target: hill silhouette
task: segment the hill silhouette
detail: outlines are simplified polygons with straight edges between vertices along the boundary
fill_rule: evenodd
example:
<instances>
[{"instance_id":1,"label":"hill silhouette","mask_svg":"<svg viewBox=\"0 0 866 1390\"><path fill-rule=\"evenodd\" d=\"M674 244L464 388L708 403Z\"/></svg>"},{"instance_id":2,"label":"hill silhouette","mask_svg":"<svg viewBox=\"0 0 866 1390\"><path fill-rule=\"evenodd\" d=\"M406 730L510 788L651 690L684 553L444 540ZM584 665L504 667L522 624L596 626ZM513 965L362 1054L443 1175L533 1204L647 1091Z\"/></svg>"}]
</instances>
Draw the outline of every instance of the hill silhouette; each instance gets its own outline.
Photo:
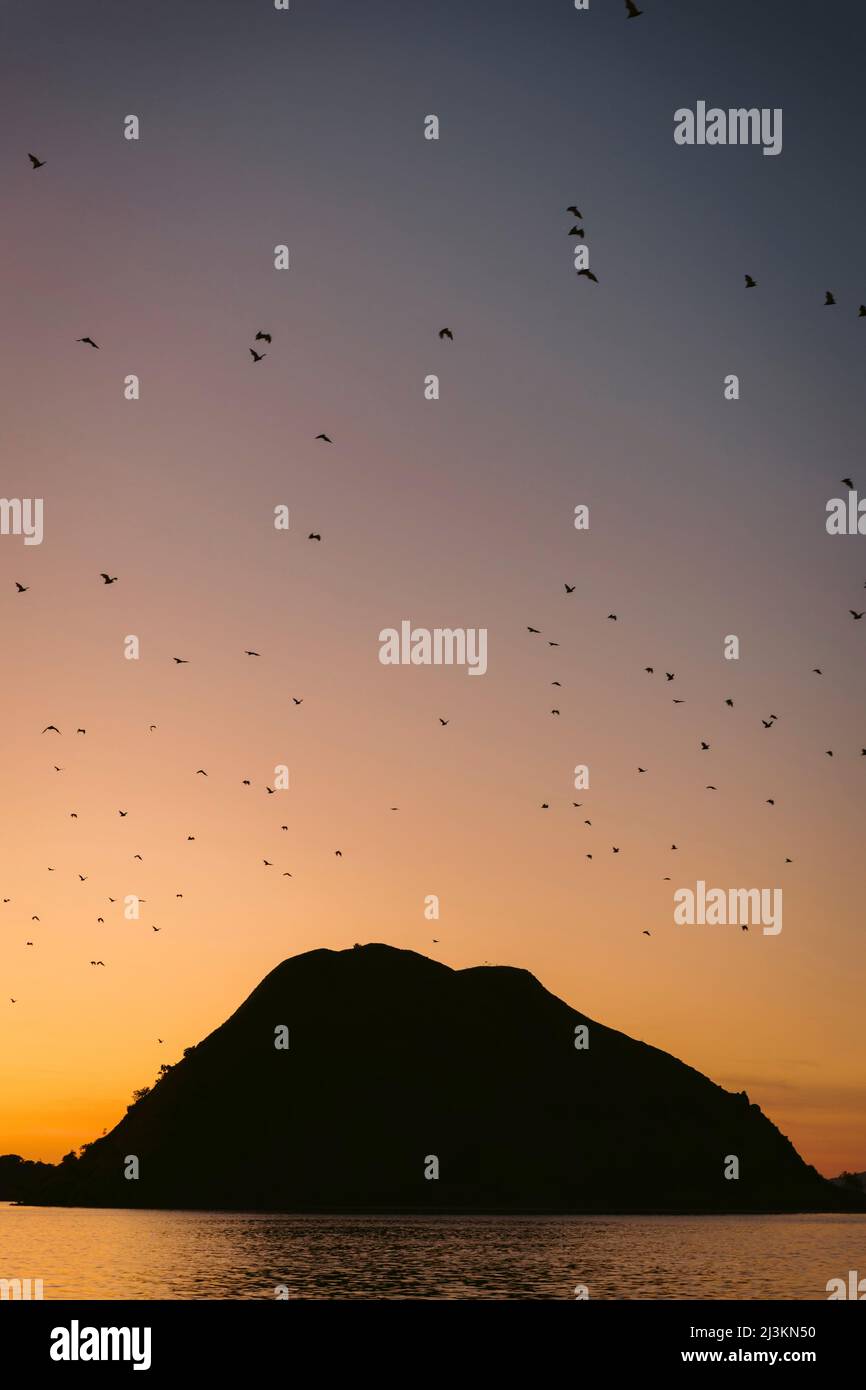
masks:
<instances>
[{"instance_id":1,"label":"hill silhouette","mask_svg":"<svg viewBox=\"0 0 866 1390\"><path fill-rule=\"evenodd\" d=\"M683 1062L585 1017L557 998L525 970L497 966L455 970L412 952L374 943L346 951L315 950L286 960L270 973L232 1016L139 1097L113 1131L49 1171L37 1164L25 1191L5 1192L31 1201L79 1205L297 1210L453 1210L714 1211L859 1209L860 1198L823 1180L746 1095L727 1092ZM724 1178L728 1155L739 1159L739 1180ZM123 1177L128 1155L138 1158L138 1180ZM588 1029L588 1048L575 1048L575 1028ZM288 1049L274 1047L278 1029L288 1029ZM15 1160L0 1160L0 1196L4 1177ZM426 1178L436 1156L439 1179Z\"/></svg>"}]
</instances>

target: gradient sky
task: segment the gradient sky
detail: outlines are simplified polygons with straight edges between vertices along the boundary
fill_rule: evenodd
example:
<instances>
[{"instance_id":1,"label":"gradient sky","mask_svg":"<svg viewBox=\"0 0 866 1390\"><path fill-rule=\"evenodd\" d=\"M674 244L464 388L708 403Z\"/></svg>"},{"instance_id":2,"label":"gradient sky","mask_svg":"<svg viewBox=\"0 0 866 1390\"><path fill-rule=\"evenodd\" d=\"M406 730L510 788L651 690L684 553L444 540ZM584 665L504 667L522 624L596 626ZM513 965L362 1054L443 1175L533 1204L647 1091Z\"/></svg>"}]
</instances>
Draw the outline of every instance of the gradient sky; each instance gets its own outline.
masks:
<instances>
[{"instance_id":1,"label":"gradient sky","mask_svg":"<svg viewBox=\"0 0 866 1390\"><path fill-rule=\"evenodd\" d=\"M0 953L0 1150L51 1160L117 1122L133 1091L222 1021L280 959L311 948L378 939L463 965L518 964L587 1015L673 1053L730 1089L744 1089L823 1173L866 1168L863 978L864 659L866 538L828 538L824 506L849 475L864 488L862 86L866 14L855 3L646 1L635 23L611 0L577 14L570 0L297 0L282 14L268 0L6 1L0 26L3 312L0 494L45 499L45 543L0 536L0 617L4 649ZM784 888L783 933L673 925L672 892L701 878L713 886ZM419 625L488 628L489 672L381 666L377 633L406 617ZM696 103L783 108L784 152L675 146L673 112ZM567 204L582 208L597 286L575 277ZM257 329L274 336L260 365L247 355ZM146 898L138 924L119 912L126 893ZM291 767L290 791L266 795L281 762ZM591 790L573 792L574 764L591 765ZM740 662L722 660L725 634L740 635ZM441 374L441 400L424 401L424 377ZM141 376L141 401L123 400L126 374ZM575 504L591 506L590 531L573 530ZM424 895L440 894L441 920L424 920ZM740 375L741 400L723 400L723 377ZM290 532L272 529L276 504L291 507ZM273 246L286 242L292 269L273 270ZM122 139L126 114L140 116L141 140ZM141 637L142 660L123 659L128 633ZM441 119L440 141L422 139L428 112Z\"/></svg>"}]
</instances>

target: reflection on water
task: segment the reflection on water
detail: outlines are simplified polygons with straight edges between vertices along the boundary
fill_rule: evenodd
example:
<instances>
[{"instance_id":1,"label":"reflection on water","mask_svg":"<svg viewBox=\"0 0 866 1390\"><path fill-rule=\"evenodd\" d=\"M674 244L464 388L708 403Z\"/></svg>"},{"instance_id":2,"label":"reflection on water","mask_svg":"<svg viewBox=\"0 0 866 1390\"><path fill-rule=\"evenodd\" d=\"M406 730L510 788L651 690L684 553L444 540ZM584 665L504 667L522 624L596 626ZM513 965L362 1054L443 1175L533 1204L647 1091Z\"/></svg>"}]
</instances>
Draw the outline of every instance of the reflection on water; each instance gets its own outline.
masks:
<instances>
[{"instance_id":1,"label":"reflection on water","mask_svg":"<svg viewBox=\"0 0 866 1390\"><path fill-rule=\"evenodd\" d=\"M866 1270L866 1217L857 1215L674 1217L347 1217L13 1207L0 1202L0 1278L43 1279L45 1299L274 1299L277 1285L286 1285L290 1298L571 1299L578 1284L585 1284L593 1299L827 1299L827 1280L847 1277L850 1269Z\"/></svg>"}]
</instances>

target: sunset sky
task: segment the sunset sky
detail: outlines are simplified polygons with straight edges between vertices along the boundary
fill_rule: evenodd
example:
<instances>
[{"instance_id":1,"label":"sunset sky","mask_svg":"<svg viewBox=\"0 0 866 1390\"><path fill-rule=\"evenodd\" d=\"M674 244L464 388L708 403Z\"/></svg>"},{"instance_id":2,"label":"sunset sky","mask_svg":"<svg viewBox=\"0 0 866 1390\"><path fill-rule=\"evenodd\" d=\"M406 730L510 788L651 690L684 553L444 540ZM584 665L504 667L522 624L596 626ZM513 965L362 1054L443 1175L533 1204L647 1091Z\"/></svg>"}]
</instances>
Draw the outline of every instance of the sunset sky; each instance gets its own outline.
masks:
<instances>
[{"instance_id":1,"label":"sunset sky","mask_svg":"<svg viewBox=\"0 0 866 1390\"><path fill-rule=\"evenodd\" d=\"M2 19L3 328L0 496L44 498L44 544L0 535L3 730L0 940L0 1150L52 1161L118 1122L135 1089L222 1022L276 963L299 952L378 939L462 967L488 962L520 966L588 1016L674 1054L731 1090L745 1090L822 1173L866 1169L864 850L866 618L866 536L828 537L824 509L850 476L864 496L862 66L866 19L855 3L647 0L633 23L618 0L533 0L296 0L282 13L269 0L7 1ZM673 112L697 104L783 108L784 149L677 147ZM673 925L673 891L708 886L784 889L784 931ZM488 672L379 664L379 630L413 625L488 629ZM581 208L596 285L574 273L571 203ZM262 363L248 356L257 330L273 334ZM290 766L291 789L268 796L279 763ZM144 897L140 922L123 920L122 899ZM723 660L725 635L740 636L741 660ZM740 375L740 401L723 399L726 374ZM273 247L288 244L292 268L274 270ZM140 376L141 400L123 399L127 374ZM440 895L440 921L424 920L427 894ZM141 139L122 138L126 115L140 117ZM291 508L289 532L273 528L277 504ZM572 788L579 763L591 767L590 790ZM141 660L123 658L126 635L140 637ZM427 374L439 374L441 399L424 400ZM440 140L423 139L429 113L440 117ZM588 532L572 524L579 503L591 508Z\"/></svg>"}]
</instances>

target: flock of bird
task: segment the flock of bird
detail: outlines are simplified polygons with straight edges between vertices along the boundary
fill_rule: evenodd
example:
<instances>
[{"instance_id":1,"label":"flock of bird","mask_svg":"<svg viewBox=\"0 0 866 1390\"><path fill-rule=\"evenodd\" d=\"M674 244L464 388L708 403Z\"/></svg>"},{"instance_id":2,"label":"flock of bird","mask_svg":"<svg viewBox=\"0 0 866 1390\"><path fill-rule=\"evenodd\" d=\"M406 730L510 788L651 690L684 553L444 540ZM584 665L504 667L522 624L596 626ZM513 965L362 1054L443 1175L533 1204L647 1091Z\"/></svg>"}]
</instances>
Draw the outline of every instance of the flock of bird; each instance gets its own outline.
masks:
<instances>
[{"instance_id":1,"label":"flock of bird","mask_svg":"<svg viewBox=\"0 0 866 1390\"><path fill-rule=\"evenodd\" d=\"M258 330L248 351L254 366L262 363L268 356L274 338L270 331ZM586 236L584 216L574 202L565 210L573 220L568 235L583 240ZM631 20L644 14L632 0L625 0L626 17ZM772 713L759 721L767 733L776 727L780 717ZM75 342L99 351L101 346L90 334L78 338ZM99 578L105 587L119 583L119 576L100 572ZM455 342L452 328L444 327L437 332L440 341ZM587 267L578 271L578 276L598 285L597 276ZM33 170L44 168L46 161L31 153L27 155ZM51 723L43 728L42 733L63 736L58 725ZM334 441L325 431L315 436L315 442L332 445ZM826 308L838 304L835 295L827 289L824 302ZM710 754L713 744L707 739L700 739L699 751ZM31 586L15 581L16 594L23 595L30 591ZM177 667L190 664L188 657L172 656L171 660ZM753 276L745 274L745 288L758 288L758 282ZM866 613L852 608L848 611L853 621L861 621ZM672 684L677 678L676 672L664 671L664 685ZM636 776L650 776L650 767L637 765ZM441 729L451 725L451 717L436 716ZM261 659L261 654L253 649L245 649L243 654L248 658ZM564 583L565 596L575 594L577 584ZM648 664L642 670L649 678L656 675L656 667ZM526 626L531 637L542 636L542 628ZM95 968L106 968L103 959L91 959L89 965ZM308 533L307 540L321 542L321 532ZM607 622L620 622L619 613L607 613ZM205 768L197 768L194 775L205 778L210 776ZM672 703L677 706L686 703L685 697L673 697ZM265 868L275 867L273 861L263 857L261 862ZM117 815L125 821L129 813L127 809L118 809ZM548 638L546 643L552 648L560 647L559 641ZM707 791L718 792L718 784L704 784ZM734 708L734 699L726 697L723 704L728 708ZM553 707L549 713L555 717L561 717L561 708ZM243 778L240 783L249 789L253 786L250 778ZM813 667L811 674L823 677L823 668ZM86 728L77 727L74 736L86 736ZM276 789L266 784L262 790L272 796ZM611 853L619 856L622 847L612 844ZM852 479L846 478L841 481L851 490L854 486ZM292 697L294 706L301 706L304 697ZM825 756L835 758L835 749L824 749ZM866 305L860 304L858 314L866 318ZM148 734L157 733L158 725L149 724ZM765 805L776 806L775 797L767 797ZM78 873L80 883L88 882L89 875ZM53 764L54 773L63 774L65 768ZM574 809L582 809L584 802L571 802ZM557 679L550 683L561 690L563 683ZM292 879L291 871L283 870L281 876ZM543 802L540 809L550 810L550 802ZM137 852L131 857L141 862L143 856ZM30 938L24 944L33 948L36 943ZM33 914L30 921L40 922L39 914ZM591 829L592 821L587 817L583 824ZM677 852L678 843L671 843L670 851ZM104 917L98 916L96 925L104 925ZM70 818L78 819L77 811L69 811ZM152 923L152 932L159 933L161 928ZM335 849L335 857L342 858L342 850ZM106 901L113 905L118 900L109 896ZM2 905L10 904L11 898L2 898ZM860 748L860 757L866 757L866 748ZM785 856L785 864L793 863L792 858ZM196 837L190 833L186 841L194 841ZM588 852L585 857L590 862L594 855ZM286 832L289 826L281 825L280 830ZM176 899L182 899L184 894L177 892ZM10 1002L14 1004L19 1000L10 996ZM651 936L650 931L644 930L642 935ZM48 865L48 873L55 869Z\"/></svg>"}]
</instances>

